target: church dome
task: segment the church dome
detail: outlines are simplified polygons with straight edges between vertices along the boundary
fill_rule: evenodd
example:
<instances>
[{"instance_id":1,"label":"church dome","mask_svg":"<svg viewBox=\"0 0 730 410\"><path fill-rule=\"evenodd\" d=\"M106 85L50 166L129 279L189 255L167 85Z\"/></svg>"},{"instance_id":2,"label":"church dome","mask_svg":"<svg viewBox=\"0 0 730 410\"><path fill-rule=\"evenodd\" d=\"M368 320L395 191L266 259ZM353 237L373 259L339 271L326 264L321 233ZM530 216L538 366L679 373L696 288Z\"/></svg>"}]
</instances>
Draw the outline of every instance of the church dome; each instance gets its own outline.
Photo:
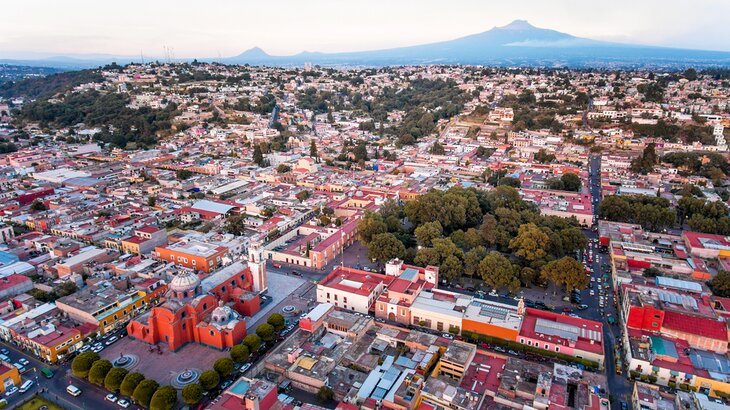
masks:
<instances>
[{"instance_id":1,"label":"church dome","mask_svg":"<svg viewBox=\"0 0 730 410\"><path fill-rule=\"evenodd\" d=\"M218 323L225 323L231 318L232 312L231 308L227 306L223 306L222 303L211 313L211 318L213 322Z\"/></svg>"},{"instance_id":2,"label":"church dome","mask_svg":"<svg viewBox=\"0 0 730 410\"><path fill-rule=\"evenodd\" d=\"M199 286L200 280L194 272L190 271L180 273L174 277L167 288L176 293L181 294L186 294L189 292L193 291Z\"/></svg>"}]
</instances>

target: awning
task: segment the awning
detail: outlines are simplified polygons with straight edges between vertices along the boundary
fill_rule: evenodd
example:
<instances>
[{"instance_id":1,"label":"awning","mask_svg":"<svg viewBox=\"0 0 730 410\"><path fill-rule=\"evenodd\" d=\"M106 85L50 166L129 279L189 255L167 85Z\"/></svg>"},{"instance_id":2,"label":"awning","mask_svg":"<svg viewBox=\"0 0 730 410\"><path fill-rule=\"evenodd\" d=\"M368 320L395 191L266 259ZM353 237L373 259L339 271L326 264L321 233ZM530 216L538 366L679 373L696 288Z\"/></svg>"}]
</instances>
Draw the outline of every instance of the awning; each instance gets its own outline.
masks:
<instances>
[{"instance_id":1,"label":"awning","mask_svg":"<svg viewBox=\"0 0 730 410\"><path fill-rule=\"evenodd\" d=\"M652 366L652 371L657 372L661 369L657 366Z\"/></svg>"},{"instance_id":2,"label":"awning","mask_svg":"<svg viewBox=\"0 0 730 410\"><path fill-rule=\"evenodd\" d=\"M672 376L678 376L678 371L672 370L670 372L671 377Z\"/></svg>"}]
</instances>

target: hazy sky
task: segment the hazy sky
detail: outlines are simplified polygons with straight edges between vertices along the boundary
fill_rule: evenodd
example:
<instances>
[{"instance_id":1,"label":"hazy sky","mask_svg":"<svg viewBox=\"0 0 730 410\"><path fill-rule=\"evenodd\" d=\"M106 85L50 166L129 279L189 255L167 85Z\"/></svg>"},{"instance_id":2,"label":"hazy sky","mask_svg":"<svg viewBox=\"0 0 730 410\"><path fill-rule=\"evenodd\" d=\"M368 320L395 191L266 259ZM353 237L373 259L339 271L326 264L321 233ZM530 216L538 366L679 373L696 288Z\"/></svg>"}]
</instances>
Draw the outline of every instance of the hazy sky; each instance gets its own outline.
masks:
<instances>
[{"instance_id":1,"label":"hazy sky","mask_svg":"<svg viewBox=\"0 0 730 410\"><path fill-rule=\"evenodd\" d=\"M0 6L0 58L22 58L38 53L46 54L97 53L120 55L164 56L163 46L172 47L176 58L231 56L257 45L272 54L291 54L302 51L356 51L417 44L450 39L504 25L515 19L525 19L534 25L594 39L702 49L730 51L730 25L725 21L730 13L730 0L615 0L602 2L587 0L359 0L280 0L276 1L230 0L129 0L118 2L103 0L4 0Z\"/></svg>"}]
</instances>

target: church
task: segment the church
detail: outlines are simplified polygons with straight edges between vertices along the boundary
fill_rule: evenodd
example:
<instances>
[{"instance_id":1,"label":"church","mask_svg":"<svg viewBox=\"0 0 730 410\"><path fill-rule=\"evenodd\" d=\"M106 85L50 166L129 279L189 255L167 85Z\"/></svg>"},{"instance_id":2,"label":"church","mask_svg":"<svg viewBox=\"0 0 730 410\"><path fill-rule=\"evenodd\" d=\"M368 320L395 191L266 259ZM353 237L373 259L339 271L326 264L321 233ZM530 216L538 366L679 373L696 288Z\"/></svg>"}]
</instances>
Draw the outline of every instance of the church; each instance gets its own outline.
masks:
<instances>
[{"instance_id":1,"label":"church","mask_svg":"<svg viewBox=\"0 0 730 410\"><path fill-rule=\"evenodd\" d=\"M222 350L240 343L246 335L246 323L244 316L252 316L260 310L260 294L265 288L265 263L258 257L252 256L248 265L239 261L218 270L202 278L190 270L184 270L172 279L164 296L164 302L132 320L127 326L128 336L152 344L165 343L174 352L189 343L198 343Z\"/></svg>"}]
</instances>

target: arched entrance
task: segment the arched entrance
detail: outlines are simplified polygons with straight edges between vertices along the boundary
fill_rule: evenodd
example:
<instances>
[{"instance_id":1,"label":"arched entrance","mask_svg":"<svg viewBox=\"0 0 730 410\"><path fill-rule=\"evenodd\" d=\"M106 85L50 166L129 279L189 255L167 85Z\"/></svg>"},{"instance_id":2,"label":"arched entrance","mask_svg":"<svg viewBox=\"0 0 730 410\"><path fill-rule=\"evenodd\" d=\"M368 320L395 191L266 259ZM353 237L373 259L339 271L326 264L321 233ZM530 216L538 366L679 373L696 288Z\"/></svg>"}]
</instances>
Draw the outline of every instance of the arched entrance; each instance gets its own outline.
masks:
<instances>
[{"instance_id":1,"label":"arched entrance","mask_svg":"<svg viewBox=\"0 0 730 410\"><path fill-rule=\"evenodd\" d=\"M388 315L388 320L393 321L395 321L395 314L392 312L391 311Z\"/></svg>"}]
</instances>

